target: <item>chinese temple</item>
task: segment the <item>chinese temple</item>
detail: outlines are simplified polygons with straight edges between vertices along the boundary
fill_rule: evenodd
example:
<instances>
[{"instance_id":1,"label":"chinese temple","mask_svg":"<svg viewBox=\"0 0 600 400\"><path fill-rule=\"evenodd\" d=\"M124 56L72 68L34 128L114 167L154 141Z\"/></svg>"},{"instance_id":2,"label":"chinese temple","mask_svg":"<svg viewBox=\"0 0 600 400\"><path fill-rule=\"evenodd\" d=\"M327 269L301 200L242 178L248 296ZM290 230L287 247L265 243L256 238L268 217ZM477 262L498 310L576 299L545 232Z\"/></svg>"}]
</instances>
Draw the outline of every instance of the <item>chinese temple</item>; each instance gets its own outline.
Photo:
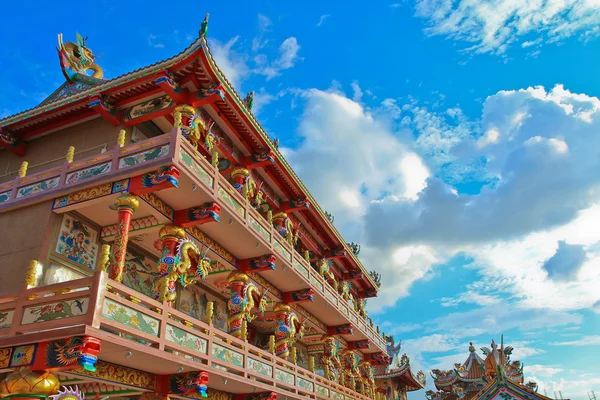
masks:
<instances>
[{"instance_id":1,"label":"chinese temple","mask_svg":"<svg viewBox=\"0 0 600 400\"><path fill-rule=\"evenodd\" d=\"M119 398L148 400L183 399L404 399L406 392L425 388L425 374L412 372L408 356L398 357L399 346L376 327L364 307L380 290L380 276L365 269L357 257L361 246L347 243L332 224L333 216L322 210L252 114L253 92L241 99L216 64L207 43L208 15L195 41L177 56L108 80L83 35L70 42L59 35L57 50L65 82L40 105L0 121L0 196L0 262L4 269L0 277L0 398L70 400Z\"/></svg>"},{"instance_id":2,"label":"chinese temple","mask_svg":"<svg viewBox=\"0 0 600 400\"><path fill-rule=\"evenodd\" d=\"M470 342L468 358L462 363L456 363L453 369L445 371L435 369L430 372L437 391L426 391L426 397L430 400L455 400L459 399L472 400L503 400L507 399L530 400L540 399L549 400L549 398L537 393L537 385L534 381L524 384L523 367L520 361L510 359L513 350L513 346L505 346L502 339L500 349L493 339L490 347L481 347L484 358L478 355L474 346Z\"/></svg>"}]
</instances>

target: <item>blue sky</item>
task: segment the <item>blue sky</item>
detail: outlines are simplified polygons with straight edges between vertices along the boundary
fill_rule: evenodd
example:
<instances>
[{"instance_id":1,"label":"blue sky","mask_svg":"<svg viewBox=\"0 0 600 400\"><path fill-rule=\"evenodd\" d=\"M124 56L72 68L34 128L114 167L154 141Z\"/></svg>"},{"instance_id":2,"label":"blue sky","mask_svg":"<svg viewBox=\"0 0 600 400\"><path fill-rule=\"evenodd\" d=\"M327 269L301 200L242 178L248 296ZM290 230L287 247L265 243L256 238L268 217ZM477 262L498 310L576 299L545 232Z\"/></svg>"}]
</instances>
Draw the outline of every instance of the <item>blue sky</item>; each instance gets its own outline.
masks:
<instances>
[{"instance_id":1,"label":"blue sky","mask_svg":"<svg viewBox=\"0 0 600 400\"><path fill-rule=\"evenodd\" d=\"M573 399L587 399L586 391L600 392L600 270L597 266L600 259L600 80L596 79L600 64L600 10L589 1L552 2L419 0L394 2L289 2L197 3L178 6L153 1L117 3L102 1L74 7L72 2L6 4L3 11L10 16L0 27L4 43L0 51L0 115L6 116L36 105L63 82L55 51L57 33L63 32L66 40L82 32L109 79L176 54L194 40L205 12L210 12L209 36L213 55L240 93L255 90L255 112L269 134L280 139L282 151L348 239L362 244L361 258L367 267L382 272L385 285L378 300L370 302L371 315L399 340L414 363L424 369L449 368L466 357L469 340L481 347L504 333L506 341L515 347L514 357L523 360L527 378L533 378L550 394L556 390ZM411 396L412 400L423 398L423 392Z\"/></svg>"}]
</instances>

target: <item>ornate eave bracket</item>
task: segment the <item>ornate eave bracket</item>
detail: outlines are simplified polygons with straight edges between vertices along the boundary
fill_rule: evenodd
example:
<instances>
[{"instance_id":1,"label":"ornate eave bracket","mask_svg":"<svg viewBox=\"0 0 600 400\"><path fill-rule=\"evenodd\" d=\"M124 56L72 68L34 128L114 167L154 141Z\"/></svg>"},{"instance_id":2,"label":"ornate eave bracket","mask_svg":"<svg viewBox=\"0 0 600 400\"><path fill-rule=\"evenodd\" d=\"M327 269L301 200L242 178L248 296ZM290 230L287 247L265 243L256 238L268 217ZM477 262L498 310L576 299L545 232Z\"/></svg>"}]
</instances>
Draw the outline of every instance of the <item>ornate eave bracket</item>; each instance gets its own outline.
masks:
<instances>
[{"instance_id":1,"label":"ornate eave bracket","mask_svg":"<svg viewBox=\"0 0 600 400\"><path fill-rule=\"evenodd\" d=\"M200 206L175 211L174 216L174 224L183 227L181 228L186 228L197 225L213 222L219 222L221 208L216 202L207 202Z\"/></svg>"},{"instance_id":2,"label":"ornate eave bracket","mask_svg":"<svg viewBox=\"0 0 600 400\"><path fill-rule=\"evenodd\" d=\"M112 105L105 100L102 95L95 95L90 98L89 108L92 109L102 116L106 121L110 123L114 126L119 126L121 123L121 117L119 111Z\"/></svg>"},{"instance_id":3,"label":"ornate eave bracket","mask_svg":"<svg viewBox=\"0 0 600 400\"><path fill-rule=\"evenodd\" d=\"M167 71L163 71L158 73L154 83L158 86L177 104L185 104L187 101L188 94L186 89L180 87L171 74Z\"/></svg>"},{"instance_id":4,"label":"ornate eave bracket","mask_svg":"<svg viewBox=\"0 0 600 400\"><path fill-rule=\"evenodd\" d=\"M22 158L26 153L28 145L24 142L19 139L14 137L7 131L0 126L0 146L9 151Z\"/></svg>"},{"instance_id":5,"label":"ornate eave bracket","mask_svg":"<svg viewBox=\"0 0 600 400\"><path fill-rule=\"evenodd\" d=\"M258 272L276 270L276 256L270 254L266 254L259 257L239 260L235 263L239 271L246 273L254 273Z\"/></svg>"}]
</instances>

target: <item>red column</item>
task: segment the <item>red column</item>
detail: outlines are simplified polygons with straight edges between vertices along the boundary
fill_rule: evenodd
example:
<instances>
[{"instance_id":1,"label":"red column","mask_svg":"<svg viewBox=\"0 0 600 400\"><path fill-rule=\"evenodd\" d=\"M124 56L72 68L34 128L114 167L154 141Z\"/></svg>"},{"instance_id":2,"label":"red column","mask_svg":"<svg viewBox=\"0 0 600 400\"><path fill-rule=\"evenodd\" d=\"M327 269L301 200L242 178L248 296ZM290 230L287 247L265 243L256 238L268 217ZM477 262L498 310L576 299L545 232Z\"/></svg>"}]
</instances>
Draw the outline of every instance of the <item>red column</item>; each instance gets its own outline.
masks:
<instances>
[{"instance_id":1,"label":"red column","mask_svg":"<svg viewBox=\"0 0 600 400\"><path fill-rule=\"evenodd\" d=\"M110 208L114 210L118 211L118 217L117 232L113 247L113 252L111 265L109 271L110 278L118 282L122 282L123 274L125 263L127 247L131 218L133 214L139 207L139 202L137 198L129 194L124 193L116 199L116 200Z\"/></svg>"}]
</instances>

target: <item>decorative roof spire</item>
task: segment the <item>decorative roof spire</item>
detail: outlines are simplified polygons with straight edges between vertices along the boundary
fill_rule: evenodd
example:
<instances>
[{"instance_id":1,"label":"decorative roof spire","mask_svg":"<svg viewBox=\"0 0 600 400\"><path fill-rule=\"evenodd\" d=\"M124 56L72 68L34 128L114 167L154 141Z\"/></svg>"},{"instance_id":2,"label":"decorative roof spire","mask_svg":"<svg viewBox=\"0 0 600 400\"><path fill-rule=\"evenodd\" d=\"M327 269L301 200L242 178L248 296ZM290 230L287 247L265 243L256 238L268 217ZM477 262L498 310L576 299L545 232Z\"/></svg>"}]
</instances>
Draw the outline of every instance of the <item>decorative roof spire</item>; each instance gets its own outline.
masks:
<instances>
[{"instance_id":1,"label":"decorative roof spire","mask_svg":"<svg viewBox=\"0 0 600 400\"><path fill-rule=\"evenodd\" d=\"M469 345L470 345L469 347L469 351L470 353L474 353L476 352L476 348L474 347L472 342L470 342Z\"/></svg>"},{"instance_id":2,"label":"decorative roof spire","mask_svg":"<svg viewBox=\"0 0 600 400\"><path fill-rule=\"evenodd\" d=\"M88 71L92 71L92 77L98 79L103 79L103 70L95 62L95 57L91 50L86 46L87 38L82 37L79 33L76 33L76 43L70 42L64 43L62 33L58 35L58 45L57 50L59 54L62 69L66 79L71 82L76 74L88 75Z\"/></svg>"},{"instance_id":3,"label":"decorative roof spire","mask_svg":"<svg viewBox=\"0 0 600 400\"><path fill-rule=\"evenodd\" d=\"M247 94L243 101L247 108L251 111L253 106L254 98L254 91L252 91Z\"/></svg>"},{"instance_id":4,"label":"decorative roof spire","mask_svg":"<svg viewBox=\"0 0 600 400\"><path fill-rule=\"evenodd\" d=\"M209 13L207 13L202 23L201 22L201 27L199 32L199 36L202 37L206 38L207 36L208 31L208 27Z\"/></svg>"}]
</instances>

